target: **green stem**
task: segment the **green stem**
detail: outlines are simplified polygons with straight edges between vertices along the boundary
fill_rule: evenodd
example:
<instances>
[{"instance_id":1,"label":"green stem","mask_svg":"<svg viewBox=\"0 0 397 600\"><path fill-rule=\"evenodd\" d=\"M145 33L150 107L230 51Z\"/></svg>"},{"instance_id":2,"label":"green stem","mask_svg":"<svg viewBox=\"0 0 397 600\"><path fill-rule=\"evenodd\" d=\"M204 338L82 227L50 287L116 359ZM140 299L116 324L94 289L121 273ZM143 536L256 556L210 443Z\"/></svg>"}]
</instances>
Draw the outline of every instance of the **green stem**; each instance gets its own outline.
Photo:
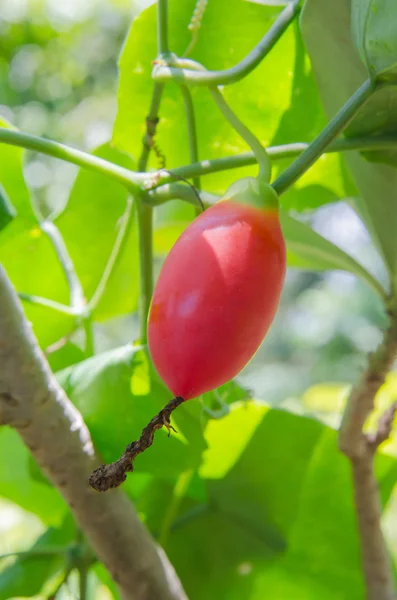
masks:
<instances>
[{"instance_id":1,"label":"green stem","mask_svg":"<svg viewBox=\"0 0 397 600\"><path fill-rule=\"evenodd\" d=\"M109 258L101 278L93 295L88 303L88 309L92 312L96 309L116 268L119 263L124 251L129 238L129 233L130 233L133 220L133 206L132 197L127 197L127 206L122 218L122 222Z\"/></svg>"},{"instance_id":2,"label":"green stem","mask_svg":"<svg viewBox=\"0 0 397 600\"><path fill-rule=\"evenodd\" d=\"M152 207L144 202L142 196L137 203L137 218L139 241L140 282L140 339L141 343L146 343L147 339L147 322L153 288L153 248L152 239L153 235L152 212Z\"/></svg>"},{"instance_id":3,"label":"green stem","mask_svg":"<svg viewBox=\"0 0 397 600\"><path fill-rule=\"evenodd\" d=\"M70 547L54 547L52 548L38 549L32 548L28 550L24 551L19 551L2 554L0 556L0 560L14 557L19 558L36 558L57 556L66 555L70 552Z\"/></svg>"},{"instance_id":4,"label":"green stem","mask_svg":"<svg viewBox=\"0 0 397 600\"><path fill-rule=\"evenodd\" d=\"M164 85L156 82L154 85L149 113L147 117L147 129L143 141L143 147L138 164L138 168L140 172L135 174L140 178L142 182L147 178L144 173L147 169L148 161L151 149L151 144L152 136L149 132L150 127L150 123L154 124L153 127L155 132L158 113L160 106Z\"/></svg>"},{"instance_id":5,"label":"green stem","mask_svg":"<svg viewBox=\"0 0 397 600\"><path fill-rule=\"evenodd\" d=\"M174 177L164 172L159 178L159 173L148 174L144 172L134 172L97 157L54 142L12 130L0 128L0 142L21 147L43 153L111 177L131 189L137 189L149 182L153 182L152 188L158 187L179 177L188 178L258 164L255 155L250 152L234 156L217 159L207 160L173 169ZM347 151L379 151L397 148L397 137L387 136L367 136L361 137L335 140L324 149L324 153ZM267 154L274 160L295 157L300 155L311 145L307 143L294 143L266 148ZM149 152L145 150L142 154L148 156Z\"/></svg>"},{"instance_id":6,"label":"green stem","mask_svg":"<svg viewBox=\"0 0 397 600\"><path fill-rule=\"evenodd\" d=\"M73 567L68 567L63 574L61 581L59 582L54 590L52 590L51 595L46 598L46 600L54 600L58 598L58 595L63 587L67 584L69 578L73 570Z\"/></svg>"},{"instance_id":7,"label":"green stem","mask_svg":"<svg viewBox=\"0 0 397 600\"><path fill-rule=\"evenodd\" d=\"M89 358L95 355L95 341L94 336L93 323L91 314L88 314L83 317L82 322L83 327L85 335L85 358Z\"/></svg>"},{"instance_id":8,"label":"green stem","mask_svg":"<svg viewBox=\"0 0 397 600\"><path fill-rule=\"evenodd\" d=\"M0 143L4 143L21 147L34 151L42 153L91 170L110 177L127 186L131 189L136 189L143 185L148 176L134 172L103 159L90 154L50 140L30 135L14 130L0 127Z\"/></svg>"},{"instance_id":9,"label":"green stem","mask_svg":"<svg viewBox=\"0 0 397 600\"><path fill-rule=\"evenodd\" d=\"M157 65L154 69L153 76L155 80L165 82L170 80L174 80L181 84L192 85L212 86L232 84L246 76L257 67L274 46L279 39L299 12L299 0L294 0L283 10L272 26L255 48L241 61L236 65L226 70L198 72L194 70L177 68L173 67Z\"/></svg>"},{"instance_id":10,"label":"green stem","mask_svg":"<svg viewBox=\"0 0 397 600\"><path fill-rule=\"evenodd\" d=\"M199 200L197 194L191 186L181 183L170 183L150 191L145 197L144 201L148 203L152 206L158 206L172 199L181 199L199 208L203 208ZM199 193L202 203L209 205L214 203L221 198L220 197L206 192L200 191Z\"/></svg>"},{"instance_id":11,"label":"green stem","mask_svg":"<svg viewBox=\"0 0 397 600\"><path fill-rule=\"evenodd\" d=\"M159 536L159 543L164 548L166 544L171 528L179 509L181 502L183 499L189 486L194 473L194 470L187 470L181 474L176 483L173 490L171 499L166 509Z\"/></svg>"},{"instance_id":12,"label":"green stem","mask_svg":"<svg viewBox=\"0 0 397 600\"><path fill-rule=\"evenodd\" d=\"M85 303L84 294L83 290L65 243L61 234L57 227L50 221L42 221L40 224L41 229L47 234L51 241L63 270L67 281L70 293L70 304L72 308L78 311L81 310Z\"/></svg>"},{"instance_id":13,"label":"green stem","mask_svg":"<svg viewBox=\"0 0 397 600\"><path fill-rule=\"evenodd\" d=\"M190 162L198 162L198 151L197 134L194 107L191 94L189 90L186 86L182 85L180 87L184 101L185 111L188 133L189 144ZM199 191L201 188L200 179L198 175L193 177L193 184Z\"/></svg>"},{"instance_id":14,"label":"green stem","mask_svg":"<svg viewBox=\"0 0 397 600\"><path fill-rule=\"evenodd\" d=\"M345 104L323 130L310 145L271 185L279 195L286 191L289 187L307 171L310 167L324 152L326 148L347 125L355 115L359 109L370 97L374 92L376 88L376 83L368 79L353 95Z\"/></svg>"},{"instance_id":15,"label":"green stem","mask_svg":"<svg viewBox=\"0 0 397 600\"><path fill-rule=\"evenodd\" d=\"M229 107L220 91L216 88L209 88L212 95L219 109L230 124L245 141L252 150L256 157L259 167L259 177L265 181L270 181L270 163L268 154L254 134L246 127Z\"/></svg>"},{"instance_id":16,"label":"green stem","mask_svg":"<svg viewBox=\"0 0 397 600\"><path fill-rule=\"evenodd\" d=\"M72 316L77 316L81 313L70 307L52 300L38 296L24 293L18 293L19 298L24 302L35 304L45 307L50 308L60 313Z\"/></svg>"},{"instance_id":17,"label":"green stem","mask_svg":"<svg viewBox=\"0 0 397 600\"><path fill-rule=\"evenodd\" d=\"M153 210L151 206L143 202L145 192L141 191L136 197L137 219L138 238L139 242L140 306L140 338L142 343L145 343L147 339L147 321L153 289ZM164 84L155 83L153 90L152 98L147 121L147 131L143 141L143 146L141 155L138 164L139 171L146 171L151 148L151 144L156 131L158 116ZM163 17L163 27L166 19L167 2L165 1L158 4L159 9ZM159 24L159 52L161 49L160 43L164 38L161 37ZM160 22L160 12L158 16Z\"/></svg>"},{"instance_id":18,"label":"green stem","mask_svg":"<svg viewBox=\"0 0 397 600\"><path fill-rule=\"evenodd\" d=\"M168 0L158 0L157 3L157 30L158 52L160 56L169 53L168 42Z\"/></svg>"},{"instance_id":19,"label":"green stem","mask_svg":"<svg viewBox=\"0 0 397 600\"><path fill-rule=\"evenodd\" d=\"M44 221L39 224L41 228L48 236L52 243L67 280L70 292L70 304L76 315L81 317L81 323L85 333L86 343L85 354L87 358L93 356L95 352L94 345L94 337L92 317L89 309L86 305L83 289L65 243L61 234L55 224L50 221Z\"/></svg>"},{"instance_id":20,"label":"green stem","mask_svg":"<svg viewBox=\"0 0 397 600\"><path fill-rule=\"evenodd\" d=\"M171 527L171 531L173 532L179 529L189 522L201 516L206 513L210 512L212 507L208 504L198 504L184 513L173 522Z\"/></svg>"},{"instance_id":21,"label":"green stem","mask_svg":"<svg viewBox=\"0 0 397 600\"><path fill-rule=\"evenodd\" d=\"M86 565L85 564L81 564L78 568L79 580L79 600L87 600L88 584L88 569Z\"/></svg>"},{"instance_id":22,"label":"green stem","mask_svg":"<svg viewBox=\"0 0 397 600\"><path fill-rule=\"evenodd\" d=\"M238 155L216 159L206 160L180 167L172 169L173 177L167 173L163 173L151 190L157 189L161 186L174 180L179 177L188 179L196 175L204 176L209 174L226 170L231 170L257 164L257 160L253 152L246 152ZM390 149L394 150L397 146L397 137L385 136L340 139L336 139L325 149L324 153L332 153L344 151L378 151ZM302 154L311 144L299 142L295 143L275 146L266 149L268 155L273 161L296 157Z\"/></svg>"}]
</instances>

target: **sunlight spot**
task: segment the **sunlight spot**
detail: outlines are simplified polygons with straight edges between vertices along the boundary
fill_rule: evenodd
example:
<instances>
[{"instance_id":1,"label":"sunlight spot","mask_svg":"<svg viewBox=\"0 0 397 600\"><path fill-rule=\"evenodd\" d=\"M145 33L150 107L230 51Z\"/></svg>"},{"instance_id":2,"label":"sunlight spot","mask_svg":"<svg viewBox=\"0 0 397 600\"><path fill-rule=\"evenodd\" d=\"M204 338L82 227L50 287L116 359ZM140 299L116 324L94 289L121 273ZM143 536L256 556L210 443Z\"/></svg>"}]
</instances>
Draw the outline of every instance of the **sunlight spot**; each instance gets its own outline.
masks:
<instances>
[{"instance_id":1,"label":"sunlight spot","mask_svg":"<svg viewBox=\"0 0 397 600\"><path fill-rule=\"evenodd\" d=\"M37 226L30 231L30 236L35 239L39 238L42 234L42 232Z\"/></svg>"},{"instance_id":2,"label":"sunlight spot","mask_svg":"<svg viewBox=\"0 0 397 600\"><path fill-rule=\"evenodd\" d=\"M142 74L144 73L144 69L142 64L138 62L136 66L133 70L133 73L138 74Z\"/></svg>"},{"instance_id":3,"label":"sunlight spot","mask_svg":"<svg viewBox=\"0 0 397 600\"><path fill-rule=\"evenodd\" d=\"M237 570L238 574L242 576L245 576L250 574L253 568L253 567L252 563L248 562L243 562L238 565Z\"/></svg>"}]
</instances>

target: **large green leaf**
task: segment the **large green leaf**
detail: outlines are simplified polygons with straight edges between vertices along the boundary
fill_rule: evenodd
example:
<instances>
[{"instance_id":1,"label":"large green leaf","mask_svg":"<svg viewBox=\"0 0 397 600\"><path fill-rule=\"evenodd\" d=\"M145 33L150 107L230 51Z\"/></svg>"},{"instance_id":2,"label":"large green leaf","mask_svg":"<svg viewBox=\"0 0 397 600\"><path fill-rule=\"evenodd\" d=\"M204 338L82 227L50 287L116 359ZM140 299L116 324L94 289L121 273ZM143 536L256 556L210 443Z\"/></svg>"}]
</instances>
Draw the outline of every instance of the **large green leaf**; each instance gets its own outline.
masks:
<instances>
[{"instance_id":1,"label":"large green leaf","mask_svg":"<svg viewBox=\"0 0 397 600\"><path fill-rule=\"evenodd\" d=\"M362 600L364 589L352 497L350 469L348 462L338 451L335 431L313 420L281 411L271 410L256 402L233 404L231 413L223 419L209 422L205 434L208 446L200 472L206 483L206 494L201 502L194 501L192 494L182 501L170 529L166 550L178 572L191 600L225 598L232 600L261 600L268 597L274 600L296 599L303 600ZM159 527L176 495L159 480L147 500L147 512L143 501L138 505L152 531ZM380 455L376 466L384 503L388 498L397 476L397 466L394 459Z\"/></svg>"},{"instance_id":2,"label":"large green leaf","mask_svg":"<svg viewBox=\"0 0 397 600\"><path fill-rule=\"evenodd\" d=\"M290 101L290 105L281 117L277 131L272 141L272 145L285 144L295 141L312 141L326 124L327 120L320 98L307 52L304 45L298 25L294 23L295 41L295 60ZM322 156L281 198L282 206L287 209L301 210L311 208L316 208L321 205L354 195L356 190L339 155L330 153ZM293 159L284 159L274 162L273 179L287 168Z\"/></svg>"},{"instance_id":3,"label":"large green leaf","mask_svg":"<svg viewBox=\"0 0 397 600\"><path fill-rule=\"evenodd\" d=\"M48 298L67 305L69 301L69 291L65 277L54 249L46 234L36 225L10 236L2 243L0 237L0 260L12 282L16 291ZM34 332L42 347L46 347L73 329L75 322L74 317L61 313L40 305L24 302L23 307L28 320L32 323ZM3 232L7 235L7 230L13 228L14 222Z\"/></svg>"},{"instance_id":4,"label":"large green leaf","mask_svg":"<svg viewBox=\"0 0 397 600\"><path fill-rule=\"evenodd\" d=\"M394 0L352 0L352 9L351 18L353 39L357 49L370 74L386 80L395 80L397 75L397 34L396 5Z\"/></svg>"},{"instance_id":5,"label":"large green leaf","mask_svg":"<svg viewBox=\"0 0 397 600\"><path fill-rule=\"evenodd\" d=\"M35 596L40 593L46 582L60 572L65 572L67 568L67 554L58 554L60 555L38 556L27 556L19 557L9 566L0 572L0 600L6 600L17 597L28 597ZM67 517L60 528L50 528L42 535L30 549L33 553L52 549L65 547L72 542L75 535L75 528L71 517Z\"/></svg>"},{"instance_id":6,"label":"large green leaf","mask_svg":"<svg viewBox=\"0 0 397 600\"><path fill-rule=\"evenodd\" d=\"M0 231L6 227L16 216L16 211L11 202L2 185L0 183Z\"/></svg>"},{"instance_id":7,"label":"large green leaf","mask_svg":"<svg viewBox=\"0 0 397 600\"><path fill-rule=\"evenodd\" d=\"M380 283L360 264L352 257L302 222L295 219L283 210L280 210L280 220L287 247L287 263L289 267L318 271L331 270L342 270L350 272L364 280L372 289L382 296L384 292ZM155 252L164 256L174 244L185 228L189 225L189 221L184 221L181 213L181 220L175 220L167 225L163 225L155 230L154 241Z\"/></svg>"},{"instance_id":8,"label":"large green leaf","mask_svg":"<svg viewBox=\"0 0 397 600\"><path fill-rule=\"evenodd\" d=\"M253 129L264 144L297 141L310 141L326 122L325 117L311 71L310 64L298 31L290 27L263 63L246 78L224 90L225 96L240 118ZM120 60L119 109L115 125L114 140L118 147L128 150L137 156L141 150L141 136L136 135L137 130L142 131L152 88L151 79L151 62L156 55L156 7L149 7L133 23ZM192 56L209 68L221 69L230 67L245 55L270 27L280 10L278 6L260 6L233 0L227 11L218 3L208 4L197 43ZM284 207L301 210L315 207L351 194L354 190L337 155L327 155L312 168L283 198ZM219 113L206 89L192 89L198 126L200 158L210 158L238 153L246 148L240 137L232 130ZM166 157L169 167L189 162L186 127L184 122L182 98L176 85L170 84L165 89L157 140ZM170 24L171 48L177 52L183 51L188 44L190 35L186 28L194 7L194 1L170 3L173 17ZM222 193L237 176L233 171L205 176L205 189ZM277 162L274 173L286 167L290 161ZM252 167L239 170L239 177L255 171ZM173 224L175 213L168 211L168 223ZM185 207L186 216L192 218L193 207Z\"/></svg>"},{"instance_id":9,"label":"large green leaf","mask_svg":"<svg viewBox=\"0 0 397 600\"><path fill-rule=\"evenodd\" d=\"M326 0L306 0L301 17L301 25L304 39L308 49L321 97L328 115L333 116L337 111L358 88L367 77L366 69L358 57L352 42L350 28L350 0L336 0L331 3ZM358 152L348 152L345 158L362 197L355 200L354 205L371 233L391 272L395 273L397 253L397 215L396 204L397 170L388 165L368 163ZM376 133L395 133L397 129L397 88L386 88L378 92L361 110L348 129L347 135L368 135ZM388 160L395 160L397 156L396 152L388 154Z\"/></svg>"},{"instance_id":10,"label":"large green leaf","mask_svg":"<svg viewBox=\"0 0 397 600\"><path fill-rule=\"evenodd\" d=\"M94 443L106 462L114 461L131 441L138 439L142 430L148 423L172 397L154 373L147 352L142 349L128 345L94 357L69 368L59 373L58 378L71 399L80 411L91 433ZM155 444L136 460L134 474L148 473L153 476L172 480L188 468L197 468L201 460L201 455L205 446L200 425L201 407L197 401L180 406L173 416L174 423L178 433L172 433L169 437L164 428L156 433Z\"/></svg>"},{"instance_id":11,"label":"large green leaf","mask_svg":"<svg viewBox=\"0 0 397 600\"><path fill-rule=\"evenodd\" d=\"M16 432L8 427L3 427L0 431L0 453L3 458L0 462L0 496L14 502L24 509L37 515L45 523L49 525L59 525L67 510L67 506L59 492L45 481L39 482L32 474L32 465L30 453Z\"/></svg>"},{"instance_id":12,"label":"large green leaf","mask_svg":"<svg viewBox=\"0 0 397 600\"><path fill-rule=\"evenodd\" d=\"M39 227L30 200L30 196L23 177L23 149L4 144L0 144L0 182L7 194L12 200L17 216L0 235L0 260L17 291L49 298L68 305L68 289L65 278L54 250L49 240ZM27 317L32 324L34 331L42 346L47 346L71 330L74 323L74 318L37 305L25 304L24 308ZM0 121L0 126L7 127L7 123Z\"/></svg>"},{"instance_id":13,"label":"large green leaf","mask_svg":"<svg viewBox=\"0 0 397 600\"><path fill-rule=\"evenodd\" d=\"M361 265L349 255L305 224L293 218L281 210L280 217L281 223L287 246L287 251L288 265L290 266L312 270L326 270L335 269L344 270L350 272L364 280L372 289L382 296L383 291L380 283Z\"/></svg>"},{"instance_id":14,"label":"large green leaf","mask_svg":"<svg viewBox=\"0 0 397 600\"><path fill-rule=\"evenodd\" d=\"M62 233L84 290L87 300L91 298L102 275L116 240L121 218L126 209L128 192L122 185L105 176L82 169L75 182L68 202L62 214L56 219L56 223ZM96 319L105 319L109 317L134 311L137 305L138 283L138 246L135 228L133 224L121 257L116 267L94 315ZM133 163L128 156L112 148L109 144L104 144L94 154L127 168L133 168Z\"/></svg>"},{"instance_id":15,"label":"large green leaf","mask_svg":"<svg viewBox=\"0 0 397 600\"><path fill-rule=\"evenodd\" d=\"M142 12L134 21L122 52L120 63L119 107L114 132L114 142L119 148L129 151L135 156L139 156L142 145L141 141L153 86L151 79L152 61L157 56L156 35L156 6L151 6ZM225 89L225 96L242 120L253 129L265 145L269 143L277 128L279 118L288 106L291 92L291 80L288 75L293 65L294 55L293 31L288 29L268 58L245 79ZM208 68L221 69L230 67L243 58L262 37L280 12L280 7L262 6L238 0L231 0L226 11L223 4L218 2L208 3L198 40L191 56ZM207 89L192 89L198 126L199 158L210 158L237 153L248 149L246 145L225 120L214 103ZM189 162L188 140L184 114L183 101L178 85L171 84L166 86L162 103L157 138L159 146L166 156L168 169ZM182 56L190 41L191 35L187 27L190 21L195 5L195 0L178 1L172 0L169 5L170 14L169 35L171 49ZM205 188L222 193L235 178L235 173L225 172L205 177ZM241 176L255 172L252 167L241 170ZM154 157L152 165L157 166Z\"/></svg>"},{"instance_id":16,"label":"large green leaf","mask_svg":"<svg viewBox=\"0 0 397 600\"><path fill-rule=\"evenodd\" d=\"M15 233L20 230L33 225L36 221L30 200L30 195L24 180L22 169L23 163L23 149L9 145L0 143L0 183L3 187L6 193L12 200L13 205L18 215L18 219L14 221L13 226L9 228L6 234L7 236ZM11 124L0 118L0 127L8 128L12 128ZM3 233L0 241L6 239Z\"/></svg>"}]
</instances>

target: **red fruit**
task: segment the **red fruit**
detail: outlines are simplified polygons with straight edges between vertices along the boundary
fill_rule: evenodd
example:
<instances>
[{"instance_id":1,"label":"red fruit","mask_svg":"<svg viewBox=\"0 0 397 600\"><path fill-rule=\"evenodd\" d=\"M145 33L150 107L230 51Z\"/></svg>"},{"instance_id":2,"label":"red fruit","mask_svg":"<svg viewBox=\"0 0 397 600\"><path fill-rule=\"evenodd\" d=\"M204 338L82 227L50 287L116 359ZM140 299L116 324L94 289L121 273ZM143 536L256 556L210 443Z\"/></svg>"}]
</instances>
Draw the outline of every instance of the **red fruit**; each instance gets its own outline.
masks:
<instances>
[{"instance_id":1,"label":"red fruit","mask_svg":"<svg viewBox=\"0 0 397 600\"><path fill-rule=\"evenodd\" d=\"M206 210L186 229L171 250L164 263L153 296L148 323L148 340L150 352L157 371L174 395L189 399L220 386L238 374L256 352L269 328L277 309L285 275L285 247L276 207L262 208L240 203L248 199L252 203L252 180L248 179L234 185L233 200L226 199Z\"/></svg>"}]
</instances>

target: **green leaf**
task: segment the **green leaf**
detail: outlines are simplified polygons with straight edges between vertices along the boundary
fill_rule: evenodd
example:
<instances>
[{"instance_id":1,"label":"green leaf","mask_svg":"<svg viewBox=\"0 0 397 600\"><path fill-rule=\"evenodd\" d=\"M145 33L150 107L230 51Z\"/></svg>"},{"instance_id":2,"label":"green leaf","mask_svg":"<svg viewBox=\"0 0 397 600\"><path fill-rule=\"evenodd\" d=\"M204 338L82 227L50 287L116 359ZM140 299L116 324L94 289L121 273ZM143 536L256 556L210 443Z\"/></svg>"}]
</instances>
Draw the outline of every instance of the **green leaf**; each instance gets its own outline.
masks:
<instances>
[{"instance_id":1,"label":"green leaf","mask_svg":"<svg viewBox=\"0 0 397 600\"><path fill-rule=\"evenodd\" d=\"M59 572L67 570L67 554L56 555L51 556L29 556L17 557L13 563L0 572L0 600L8 600L15 597L28 597L35 596L40 593L45 583ZM75 535L75 528L71 517L68 517L60 528L50 528L44 533L28 551L36 552L50 550L55 547L59 548L67 546L73 539Z\"/></svg>"},{"instance_id":2,"label":"green leaf","mask_svg":"<svg viewBox=\"0 0 397 600\"><path fill-rule=\"evenodd\" d=\"M36 223L36 219L31 204L29 191L24 180L22 168L24 149L0 143L0 183L4 190L6 195L13 199L13 205L18 217L14 222L11 228L8 228L6 235L12 235L21 230ZM14 128L11 124L0 117L0 127L9 128ZM4 240L4 234L2 234L2 240Z\"/></svg>"},{"instance_id":3,"label":"green leaf","mask_svg":"<svg viewBox=\"0 0 397 600\"><path fill-rule=\"evenodd\" d=\"M359 87L367 77L366 69L360 60L351 40L350 27L350 6L346 0L336 0L331 3L326 0L306 0L301 16L301 25L303 36L309 53L320 94L328 116L332 117L337 111ZM397 187L397 170L389 165L368 163L358 152L347 152L344 157L356 183L361 197L350 200L366 225L385 261L391 273L395 273L397 254L397 212L395 208L395 191ZM397 132L397 89L390 87L377 92L360 111L347 130L349 136L380 134L391 134ZM387 155L397 164L397 152Z\"/></svg>"},{"instance_id":4,"label":"green leaf","mask_svg":"<svg viewBox=\"0 0 397 600\"><path fill-rule=\"evenodd\" d=\"M0 231L6 227L16 216L16 211L6 193L2 185L0 183Z\"/></svg>"},{"instance_id":5,"label":"green leaf","mask_svg":"<svg viewBox=\"0 0 397 600\"><path fill-rule=\"evenodd\" d=\"M37 515L45 523L49 525L59 525L67 510L67 505L56 488L49 486L47 482L39 482L31 475L31 457L30 453L16 432L8 427L3 427L0 431L0 453L3 459L0 463L0 479L1 483L0 496L14 502L24 509Z\"/></svg>"},{"instance_id":6,"label":"green leaf","mask_svg":"<svg viewBox=\"0 0 397 600\"><path fill-rule=\"evenodd\" d=\"M383 300L385 296L385 291L377 280L361 265L356 260L332 243L303 223L293 218L283 211L280 211L280 219L287 246L287 251L288 265L300 268L305 268L311 270L324 270L335 269L344 270L350 272L364 280Z\"/></svg>"},{"instance_id":7,"label":"green leaf","mask_svg":"<svg viewBox=\"0 0 397 600\"><path fill-rule=\"evenodd\" d=\"M84 290L87 300L91 298L100 280L114 245L120 225L120 220L126 209L128 192L122 185L105 176L82 169L77 177L68 202L62 214L55 220L64 238ZM115 269L94 315L95 319L102 320L118 315L134 311L137 305L138 283L138 244L134 225L130 230L130 234L122 255ZM133 163L127 155L112 148L108 143L97 149L95 155L127 168L133 168Z\"/></svg>"},{"instance_id":8,"label":"green leaf","mask_svg":"<svg viewBox=\"0 0 397 600\"><path fill-rule=\"evenodd\" d=\"M91 569L96 574L99 579L108 589L114 600L120 600L121 597L118 589L116 584L110 575L108 570L104 566L102 563L96 562Z\"/></svg>"},{"instance_id":9,"label":"green leaf","mask_svg":"<svg viewBox=\"0 0 397 600\"><path fill-rule=\"evenodd\" d=\"M172 527L166 550L182 581L189 598L214 600L218 598L261 600L265 597L276 599L334 600L338 598L360 599L365 595L359 552L349 463L338 451L335 431L311 419L271 409L255 402L233 404L231 413L225 419L210 421L206 430L207 450L200 472L206 483L208 502L194 502L191 497L184 500ZM388 457L380 456L376 464L383 502L387 501L397 476L397 463ZM158 512L166 510L167 502L163 484L158 482ZM150 517L148 525L155 521Z\"/></svg>"},{"instance_id":10,"label":"green leaf","mask_svg":"<svg viewBox=\"0 0 397 600\"><path fill-rule=\"evenodd\" d=\"M86 358L84 351L77 345L70 341L65 341L65 343L58 345L46 353L46 357L53 372L59 371L79 362L80 362Z\"/></svg>"},{"instance_id":11,"label":"green leaf","mask_svg":"<svg viewBox=\"0 0 397 600\"><path fill-rule=\"evenodd\" d=\"M40 296L54 300L66 305L69 303L69 292L66 280L53 247L47 236L37 224L27 229L19 232L3 241L0 237L0 259L17 292ZM33 329L42 347L46 347L71 331L75 325L75 317L59 313L41 305L23 302L23 308L28 320L32 323ZM7 237L7 230L13 228L13 223L4 232Z\"/></svg>"},{"instance_id":12,"label":"green leaf","mask_svg":"<svg viewBox=\"0 0 397 600\"><path fill-rule=\"evenodd\" d=\"M90 430L94 443L107 463L116 460L130 442L139 438L141 431L148 423L171 398L170 394L153 371L147 352L141 348L129 345L96 356L60 372L57 376L71 400L77 406ZM201 409L199 403L185 403L173 415L174 425L178 432L168 435L164 428L157 432L153 446L136 459L134 474L148 473L152 476L174 480L179 474L189 468L197 468L200 463L202 451L205 447L199 420Z\"/></svg>"},{"instance_id":13,"label":"green leaf","mask_svg":"<svg viewBox=\"0 0 397 600\"><path fill-rule=\"evenodd\" d=\"M281 117L277 131L271 143L272 145L287 144L293 140L298 141L312 141L327 123L327 119L318 91L308 55L297 22L294 26L295 42L295 60L290 101L290 105ZM324 204L336 201L356 193L356 189L348 174L343 162L337 153L329 153L322 156L281 198L282 206L286 209L303 210L316 208ZM292 163L293 159L275 160L273 167L273 180Z\"/></svg>"},{"instance_id":14,"label":"green leaf","mask_svg":"<svg viewBox=\"0 0 397 600\"><path fill-rule=\"evenodd\" d=\"M113 141L120 149L131 152L135 157L139 156L142 146L141 140L145 129L145 120L153 86L151 79L152 60L157 56L156 27L156 6L151 6L143 11L133 23L120 57L120 80L118 96L119 107L115 125ZM244 123L253 129L264 145L268 145L278 126L278 120L289 105L291 90L291 80L288 75L293 66L294 56L293 32L290 28L282 37L265 61L245 79L225 88L225 97ZM262 6L238 0L231 0L226 11L223 4L218 2L208 3L198 38L191 57L211 69L224 69L232 66L244 57L261 38L280 12L280 7ZM199 155L202 160L247 151L247 146L223 118L206 88L192 89L199 135ZM165 87L156 139L167 160L167 169L190 162L188 140L182 96L178 87L172 84ZM169 11L172 16L169 23L170 48L181 56L190 43L191 37L188 27L196 2L192 0L181 2L170 0ZM232 171L205 176L205 187L210 191L223 193L236 177ZM258 171L254 166L238 171L241 177ZM156 158L152 157L151 166L157 166ZM193 215L193 207L188 208Z\"/></svg>"},{"instance_id":15,"label":"green leaf","mask_svg":"<svg viewBox=\"0 0 397 600\"><path fill-rule=\"evenodd\" d=\"M280 210L280 219L287 247L287 262L289 267L318 271L331 270L342 270L350 272L363 279L383 300L386 292L376 278L352 257L302 222L295 219L282 210ZM168 225L164 225L155 231L154 242L155 252L160 255L166 255L183 231L189 225L189 221L183 220L183 214L181 220Z\"/></svg>"},{"instance_id":16,"label":"green leaf","mask_svg":"<svg viewBox=\"0 0 397 600\"><path fill-rule=\"evenodd\" d=\"M397 36L396 5L394 0L352 0L351 21L353 40L361 58L367 68L370 75L389 81L395 81L397 77Z\"/></svg>"},{"instance_id":17,"label":"green leaf","mask_svg":"<svg viewBox=\"0 0 397 600\"><path fill-rule=\"evenodd\" d=\"M49 298L67 305L69 294L65 278L53 248L47 237L40 229L30 201L30 195L23 177L23 149L5 144L0 144L0 182L8 196L12 197L17 216L0 235L0 260L17 291ZM32 324L34 332L44 348L72 330L75 322L73 317L61 314L38 305L24 303L25 314ZM9 127L8 123L0 120L0 126Z\"/></svg>"}]
</instances>

